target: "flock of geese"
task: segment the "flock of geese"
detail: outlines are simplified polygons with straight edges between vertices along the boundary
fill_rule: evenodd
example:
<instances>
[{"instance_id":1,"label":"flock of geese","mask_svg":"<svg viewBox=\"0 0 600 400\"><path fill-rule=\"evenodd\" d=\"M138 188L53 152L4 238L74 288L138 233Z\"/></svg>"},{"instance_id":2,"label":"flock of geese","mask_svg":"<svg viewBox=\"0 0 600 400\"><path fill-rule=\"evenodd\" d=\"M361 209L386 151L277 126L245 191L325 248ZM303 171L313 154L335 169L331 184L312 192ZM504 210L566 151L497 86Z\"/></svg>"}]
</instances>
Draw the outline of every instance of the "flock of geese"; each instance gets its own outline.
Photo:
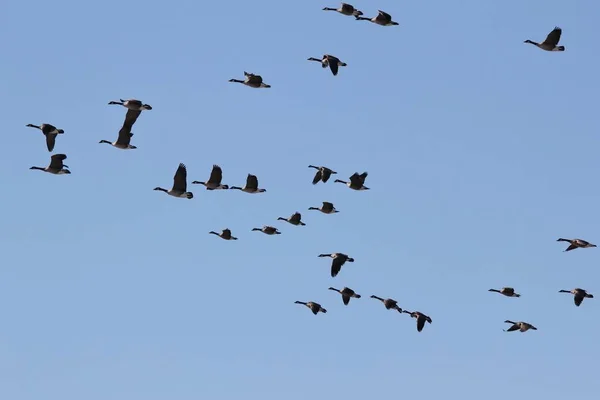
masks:
<instances>
[{"instance_id":1,"label":"flock of geese","mask_svg":"<svg viewBox=\"0 0 600 400\"><path fill-rule=\"evenodd\" d=\"M115 141L103 140L99 142L124 150L137 149L131 143L133 126L142 112L152 110L151 106L136 99L110 101L108 105L119 105L127 109L124 122ZM205 186L205 190L239 190L246 193L254 194L265 193L266 189L259 187L258 176L248 173L244 187L222 184L223 172L220 166L214 165L207 181L194 181L190 183ZM381 26L395 26L400 24L392 20L392 15L378 9L378 15L371 18L363 17L364 13L347 3L343 3L337 8L324 7L323 11L334 11L345 16L352 16L358 21L368 21ZM157 187L153 190L164 192L173 197L180 198L193 199L194 195L187 188L187 170L184 164L180 163L174 175L172 188ZM401 314L405 313L416 319L417 331L422 332L426 322L432 324L432 318L419 311L410 311L402 309L394 299L373 295L369 297L380 301L387 310L395 310ZM63 163L68 157L64 154L58 153L51 156L50 164L46 167L34 166L30 168L57 175L71 174L69 167ZM562 31L556 26L541 43L530 40L523 41L546 51L564 51L566 47L558 45ZM25 126L39 129L45 137L46 145L49 152L53 152L58 135L64 134L64 130L47 123L39 125L29 124ZM337 76L339 69L348 65L335 56L326 54L319 58L311 57L307 60L321 63L322 68L329 68L333 75ZM342 253L330 253L317 256L331 258L331 278L336 277L345 263L355 261L349 255ZM342 183L352 190L359 191L370 190L364 185L368 174L355 172L347 180L335 179L333 183ZM244 79L230 79L229 82L240 83L252 88L271 88L260 75L244 71ZM331 176L338 173L327 167L310 165L308 167L317 170L311 183L328 182ZM341 289L330 287L327 289L340 293L344 305L348 305L351 298L360 299L361 295L346 286ZM579 307L585 298L593 298L592 294L581 288L560 291L560 293L569 293L573 295L575 305ZM597 246L581 239L569 239L559 238L558 241L569 242L566 252L579 248L589 248ZM506 320L511 326L506 332L536 330L538 329L529 322ZM322 305L314 301L295 301L296 304L304 305L315 315L328 312ZM306 226L299 211L288 217L278 217L277 219L296 226ZM308 210L316 210L326 214L333 214L338 212L332 202L323 202L320 207L309 206ZM504 287L500 289L489 289L490 292L496 292L508 297L520 297L513 287ZM258 231L268 235L278 235L282 233L274 226L266 225L260 228L256 227L251 231ZM220 232L208 232L225 240L238 240L227 227Z\"/></svg>"}]
</instances>

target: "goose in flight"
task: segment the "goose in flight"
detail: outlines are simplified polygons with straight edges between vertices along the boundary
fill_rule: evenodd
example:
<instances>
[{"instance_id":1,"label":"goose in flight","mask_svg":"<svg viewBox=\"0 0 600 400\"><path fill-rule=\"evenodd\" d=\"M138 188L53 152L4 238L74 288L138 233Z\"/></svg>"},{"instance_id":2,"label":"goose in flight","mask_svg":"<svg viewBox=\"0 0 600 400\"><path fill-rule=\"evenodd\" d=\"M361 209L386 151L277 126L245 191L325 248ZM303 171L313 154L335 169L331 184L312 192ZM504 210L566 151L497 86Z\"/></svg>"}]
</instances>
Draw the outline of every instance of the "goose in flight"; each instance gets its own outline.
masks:
<instances>
[{"instance_id":1,"label":"goose in flight","mask_svg":"<svg viewBox=\"0 0 600 400\"><path fill-rule=\"evenodd\" d=\"M320 208L316 207L309 207L308 210L317 210L323 212L321 213L329 214L338 213L339 211L335 209L333 203L329 202L322 202L322 206Z\"/></svg>"},{"instance_id":2,"label":"goose in flight","mask_svg":"<svg viewBox=\"0 0 600 400\"><path fill-rule=\"evenodd\" d=\"M131 138L134 134L129 130L132 128L123 126L120 130L117 140L115 142L111 142L107 140L100 140L99 144L100 143L106 143L111 145L116 148L125 150L130 149L137 149L136 146L130 144Z\"/></svg>"},{"instance_id":3,"label":"goose in flight","mask_svg":"<svg viewBox=\"0 0 600 400\"><path fill-rule=\"evenodd\" d=\"M565 252L573 250L577 248L588 248L597 247L597 246L586 241L581 239L568 239L560 238L556 240L570 243L570 244L565 251L564 249Z\"/></svg>"},{"instance_id":4,"label":"goose in flight","mask_svg":"<svg viewBox=\"0 0 600 400\"><path fill-rule=\"evenodd\" d=\"M354 262L354 259L345 254L341 253L333 253L331 254L321 254L317 257L328 257L332 258L331 271L331 277L335 277L340 271L343 265L347 262Z\"/></svg>"},{"instance_id":5,"label":"goose in flight","mask_svg":"<svg viewBox=\"0 0 600 400\"><path fill-rule=\"evenodd\" d=\"M496 292L508 297L520 297L520 294L516 293L515 292L514 288L508 287L504 287L499 290L495 289L489 289L490 292Z\"/></svg>"},{"instance_id":6,"label":"goose in flight","mask_svg":"<svg viewBox=\"0 0 600 400\"><path fill-rule=\"evenodd\" d=\"M355 16L356 21L357 20L364 20L369 21L382 26L391 26L398 25L400 24L392 20L392 19L391 15L383 11L379 10L378 9L378 14L376 17L370 18L367 17Z\"/></svg>"},{"instance_id":7,"label":"goose in flight","mask_svg":"<svg viewBox=\"0 0 600 400\"><path fill-rule=\"evenodd\" d=\"M416 318L417 327L417 331L420 332L422 331L425 325L425 322L432 323L432 319L428 316L418 311L412 312L405 310L402 312L409 314L412 318Z\"/></svg>"},{"instance_id":8,"label":"goose in flight","mask_svg":"<svg viewBox=\"0 0 600 400\"><path fill-rule=\"evenodd\" d=\"M208 181L204 182L198 181L193 181L192 184L200 184L205 186L207 190L224 189L229 189L229 186L221 183L222 179L222 171L221 167L215 164L213 167Z\"/></svg>"},{"instance_id":9,"label":"goose in flight","mask_svg":"<svg viewBox=\"0 0 600 400\"><path fill-rule=\"evenodd\" d=\"M534 45L543 50L548 51L565 51L565 46L558 46L560 39L562 31L560 27L555 27L547 36L545 40L541 43L538 43L529 39L524 41L524 43L529 43Z\"/></svg>"},{"instance_id":10,"label":"goose in flight","mask_svg":"<svg viewBox=\"0 0 600 400\"><path fill-rule=\"evenodd\" d=\"M266 189L260 188L258 188L258 180L256 175L248 174L245 185L242 189L242 187L233 186L229 189L233 189L240 190L247 193L261 193L266 192Z\"/></svg>"},{"instance_id":11,"label":"goose in flight","mask_svg":"<svg viewBox=\"0 0 600 400\"><path fill-rule=\"evenodd\" d=\"M64 134L64 130L58 129L54 126L50 124L43 123L40 126L32 124L27 124L26 127L36 128L42 131L46 138L46 142L48 151L52 152L55 146L56 138L58 134Z\"/></svg>"},{"instance_id":12,"label":"goose in flight","mask_svg":"<svg viewBox=\"0 0 600 400\"><path fill-rule=\"evenodd\" d=\"M321 10L330 11L335 11L343 15L348 16L358 16L363 15L363 12L356 9L351 5L346 3L341 3L340 8L335 8L325 7Z\"/></svg>"},{"instance_id":13,"label":"goose in flight","mask_svg":"<svg viewBox=\"0 0 600 400\"><path fill-rule=\"evenodd\" d=\"M301 221L301 213L297 212L296 212L289 217L290 218L278 217L278 220L282 220L287 222L293 225L299 226L305 226L306 224L305 223Z\"/></svg>"},{"instance_id":14,"label":"goose in flight","mask_svg":"<svg viewBox=\"0 0 600 400\"><path fill-rule=\"evenodd\" d=\"M585 298L593 298L595 297L591 294L587 293L587 291L583 289L579 288L574 288L576 289L568 290L560 290L559 293L569 293L574 295L574 302L577 307L579 307Z\"/></svg>"},{"instance_id":15,"label":"goose in flight","mask_svg":"<svg viewBox=\"0 0 600 400\"><path fill-rule=\"evenodd\" d=\"M230 79L229 82L233 82L240 83L253 88L270 88L271 86L263 82L262 76L251 73L244 71L245 79L243 80L234 79Z\"/></svg>"},{"instance_id":16,"label":"goose in flight","mask_svg":"<svg viewBox=\"0 0 600 400\"><path fill-rule=\"evenodd\" d=\"M53 174L57 175L66 174L72 174L68 169L65 169L69 167L62 162L68 157L64 154L55 154L51 156L51 160L50 165L44 168L35 166L30 167L31 170L39 170Z\"/></svg>"},{"instance_id":17,"label":"goose in flight","mask_svg":"<svg viewBox=\"0 0 600 400\"><path fill-rule=\"evenodd\" d=\"M328 168L323 166L318 166L310 165L307 167L317 169L317 171L313 179L312 184L314 185L321 181L325 184L329 179L332 174L336 174L338 173Z\"/></svg>"},{"instance_id":18,"label":"goose in flight","mask_svg":"<svg viewBox=\"0 0 600 400\"><path fill-rule=\"evenodd\" d=\"M316 58L312 57L308 58L309 61L313 61L320 62L323 68L329 67L333 75L336 76L338 73L338 67L343 66L347 66L346 62L343 62L334 56L325 54L321 59Z\"/></svg>"},{"instance_id":19,"label":"goose in flight","mask_svg":"<svg viewBox=\"0 0 600 400\"><path fill-rule=\"evenodd\" d=\"M314 315L316 315L320 312L325 313L328 311L319 304L315 302L307 302L295 301L295 304L300 304L305 306L311 310Z\"/></svg>"},{"instance_id":20,"label":"goose in flight","mask_svg":"<svg viewBox=\"0 0 600 400\"><path fill-rule=\"evenodd\" d=\"M355 293L355 291L347 287L344 287L344 288L340 290L333 287L329 287L328 290L330 290L338 292L342 296L342 300L344 305L348 305L351 298L355 298L360 299L362 295Z\"/></svg>"},{"instance_id":21,"label":"goose in flight","mask_svg":"<svg viewBox=\"0 0 600 400\"><path fill-rule=\"evenodd\" d=\"M394 309L401 313L403 312L402 308L399 307L396 300L389 298L384 299L380 297L373 295L369 296L382 302L386 309L389 310Z\"/></svg>"},{"instance_id":22,"label":"goose in flight","mask_svg":"<svg viewBox=\"0 0 600 400\"><path fill-rule=\"evenodd\" d=\"M515 322L510 320L506 320L505 323L509 323L513 325L508 329L504 331L506 332L510 332L519 330L521 332L525 332L531 329L533 330L537 330L537 328L530 324L526 322Z\"/></svg>"},{"instance_id":23,"label":"goose in flight","mask_svg":"<svg viewBox=\"0 0 600 400\"><path fill-rule=\"evenodd\" d=\"M225 230L224 228L220 234L214 231L210 231L209 234L213 234L218 236L225 240L238 240L237 237L233 237L230 229L226 228Z\"/></svg>"},{"instance_id":24,"label":"goose in flight","mask_svg":"<svg viewBox=\"0 0 600 400\"><path fill-rule=\"evenodd\" d=\"M261 228L253 228L252 231L261 231L261 232L266 234L269 235L281 234L281 233L277 228L270 226L269 226L266 225Z\"/></svg>"},{"instance_id":25,"label":"goose in flight","mask_svg":"<svg viewBox=\"0 0 600 400\"><path fill-rule=\"evenodd\" d=\"M154 188L154 190L162 191L174 197L192 199L193 197L193 193L187 191L187 171L186 166L182 163L180 163L176 172L173 179L174 181L172 189L168 190L161 187Z\"/></svg>"},{"instance_id":26,"label":"goose in flight","mask_svg":"<svg viewBox=\"0 0 600 400\"><path fill-rule=\"evenodd\" d=\"M349 178L349 182L344 181L337 178L334 182L342 183L346 185L351 189L361 191L370 189L364 185L365 180L369 174L367 172L363 172L361 175L356 172Z\"/></svg>"}]
</instances>

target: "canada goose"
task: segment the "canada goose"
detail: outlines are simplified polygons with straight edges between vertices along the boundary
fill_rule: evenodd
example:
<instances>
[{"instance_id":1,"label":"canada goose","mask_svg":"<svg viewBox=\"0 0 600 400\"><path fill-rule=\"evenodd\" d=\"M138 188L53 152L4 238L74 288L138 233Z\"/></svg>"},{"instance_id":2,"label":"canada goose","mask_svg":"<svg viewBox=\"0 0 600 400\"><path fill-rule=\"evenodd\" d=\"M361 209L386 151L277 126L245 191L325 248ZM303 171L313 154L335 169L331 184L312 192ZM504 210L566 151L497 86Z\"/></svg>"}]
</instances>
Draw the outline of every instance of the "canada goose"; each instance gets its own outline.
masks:
<instances>
[{"instance_id":1,"label":"canada goose","mask_svg":"<svg viewBox=\"0 0 600 400\"><path fill-rule=\"evenodd\" d=\"M129 110L136 111L152 110L151 106L147 104L143 104L142 101L134 99L130 99L126 100L120 99L120 101L111 101L107 104L112 105L121 105Z\"/></svg>"},{"instance_id":2,"label":"canada goose","mask_svg":"<svg viewBox=\"0 0 600 400\"><path fill-rule=\"evenodd\" d=\"M229 186L221 183L222 179L222 171L221 167L217 165L213 165L209 179L207 182L193 181L192 184L200 184L205 186L207 190L224 189L229 189Z\"/></svg>"},{"instance_id":3,"label":"canada goose","mask_svg":"<svg viewBox=\"0 0 600 400\"><path fill-rule=\"evenodd\" d=\"M347 262L354 262L354 259L345 254L341 253L333 253L331 254L321 254L317 257L328 257L332 258L331 271L331 277L335 277L340 271L342 266Z\"/></svg>"},{"instance_id":4,"label":"canada goose","mask_svg":"<svg viewBox=\"0 0 600 400\"><path fill-rule=\"evenodd\" d=\"M241 83L247 86L254 88L270 88L271 86L269 85L264 83L262 77L258 75L244 71L245 78L244 80L230 79L229 82L232 82Z\"/></svg>"},{"instance_id":5,"label":"canada goose","mask_svg":"<svg viewBox=\"0 0 600 400\"><path fill-rule=\"evenodd\" d=\"M373 295L369 296L380 301L381 301L387 310L395 309L396 310L400 313L404 312L403 311L397 304L396 300L390 298L384 299L380 297Z\"/></svg>"},{"instance_id":6,"label":"canada goose","mask_svg":"<svg viewBox=\"0 0 600 400\"><path fill-rule=\"evenodd\" d=\"M317 210L323 212L321 213L329 214L338 213L339 211L335 209L333 203L329 202L322 202L322 206L320 208L316 207L309 207L308 210Z\"/></svg>"},{"instance_id":7,"label":"canada goose","mask_svg":"<svg viewBox=\"0 0 600 400\"><path fill-rule=\"evenodd\" d=\"M237 237L233 237L231 234L231 230L226 228L225 230L224 228L220 234L214 231L210 231L209 234L213 234L218 236L225 240L237 240Z\"/></svg>"},{"instance_id":8,"label":"canada goose","mask_svg":"<svg viewBox=\"0 0 600 400\"><path fill-rule=\"evenodd\" d=\"M369 188L365 186L364 185L365 179L367 178L368 174L367 172L363 172L363 173L359 175L356 171L349 179L351 181L347 182L339 179L337 179L333 182L338 182L347 185L350 189L362 191L363 190L369 190Z\"/></svg>"},{"instance_id":9,"label":"canada goose","mask_svg":"<svg viewBox=\"0 0 600 400\"><path fill-rule=\"evenodd\" d=\"M510 332L518 330L522 332L525 332L530 329L535 330L537 330L537 328L530 324L525 322L516 322L508 320L506 320L505 323L509 323L513 325L508 329L503 331L508 332Z\"/></svg>"},{"instance_id":10,"label":"canada goose","mask_svg":"<svg viewBox=\"0 0 600 400\"><path fill-rule=\"evenodd\" d=\"M174 197L192 199L194 194L191 192L187 192L187 173L186 166L181 162L174 176L174 181L172 189L169 190L159 187L154 188L154 190L162 191Z\"/></svg>"},{"instance_id":11,"label":"canada goose","mask_svg":"<svg viewBox=\"0 0 600 400\"><path fill-rule=\"evenodd\" d=\"M261 228L253 228L252 231L260 231L268 235L281 234L281 233L277 228L270 226L269 226L266 225Z\"/></svg>"},{"instance_id":12,"label":"canada goose","mask_svg":"<svg viewBox=\"0 0 600 400\"><path fill-rule=\"evenodd\" d=\"M568 239L560 238L556 240L559 241L569 242L570 244L566 250L564 250L565 252L573 250L577 248L588 248L597 247L597 246L586 241L581 239Z\"/></svg>"},{"instance_id":13,"label":"canada goose","mask_svg":"<svg viewBox=\"0 0 600 400\"><path fill-rule=\"evenodd\" d=\"M504 287L499 290L495 289L489 289L490 292L496 292L508 297L520 297L521 295L517 293L515 293L514 288L508 287Z\"/></svg>"},{"instance_id":14,"label":"canada goose","mask_svg":"<svg viewBox=\"0 0 600 400\"><path fill-rule=\"evenodd\" d=\"M295 304L300 304L304 305L310 309L313 313L315 315L316 315L320 312L325 313L328 311L319 304L315 302L307 302L295 301Z\"/></svg>"},{"instance_id":15,"label":"canada goose","mask_svg":"<svg viewBox=\"0 0 600 400\"><path fill-rule=\"evenodd\" d=\"M328 11L335 11L346 16L359 16L364 14L360 11L356 9L351 5L346 3L341 3L341 6L338 8L331 8L327 7L323 8L323 10Z\"/></svg>"},{"instance_id":16,"label":"canada goose","mask_svg":"<svg viewBox=\"0 0 600 400\"><path fill-rule=\"evenodd\" d=\"M348 305L351 298L357 298L358 300L362 296L358 294L353 290L347 287L345 287L341 290L337 289L333 287L329 287L328 290L332 290L337 292L341 294L344 305Z\"/></svg>"},{"instance_id":17,"label":"canada goose","mask_svg":"<svg viewBox=\"0 0 600 400\"><path fill-rule=\"evenodd\" d=\"M378 11L378 15L375 17L371 18L365 17L355 16L356 20L364 20L369 21L382 26L390 26L399 25L399 23L392 21L392 19L391 15L383 11L379 10Z\"/></svg>"},{"instance_id":18,"label":"canada goose","mask_svg":"<svg viewBox=\"0 0 600 400\"><path fill-rule=\"evenodd\" d=\"M325 54L322 59L318 59L313 57L308 58L309 61L313 61L320 62L323 68L329 66L332 73L335 77L338 73L338 66L347 66L347 64L343 62L334 56Z\"/></svg>"},{"instance_id":19,"label":"canada goose","mask_svg":"<svg viewBox=\"0 0 600 400\"><path fill-rule=\"evenodd\" d=\"M562 31L560 27L555 27L547 36L545 40L541 44L528 39L523 42L525 43L529 43L534 45L543 50L550 51L564 51L566 46L557 46L560 40L561 35Z\"/></svg>"},{"instance_id":20,"label":"canada goose","mask_svg":"<svg viewBox=\"0 0 600 400\"><path fill-rule=\"evenodd\" d=\"M247 193L261 193L266 192L266 189L260 188L258 188L258 181L257 176L250 174L248 174L245 185L243 188L235 186L230 187L230 189L235 189L240 190Z\"/></svg>"},{"instance_id":21,"label":"canada goose","mask_svg":"<svg viewBox=\"0 0 600 400\"><path fill-rule=\"evenodd\" d=\"M305 223L301 221L301 214L298 212L293 213L289 218L279 217L278 216L278 220L281 220L286 221L291 224L296 226L301 225L299 226L303 226L307 225Z\"/></svg>"},{"instance_id":22,"label":"canada goose","mask_svg":"<svg viewBox=\"0 0 600 400\"><path fill-rule=\"evenodd\" d=\"M51 161L48 167L43 168L34 166L30 167L30 169L35 170L39 170L54 174L72 174L68 169L65 169L69 167L62 162L68 157L64 154L55 154L51 156Z\"/></svg>"},{"instance_id":23,"label":"canada goose","mask_svg":"<svg viewBox=\"0 0 600 400\"><path fill-rule=\"evenodd\" d=\"M100 143L106 143L111 145L116 148L121 149L136 149L137 147L130 144L131 137L134 135L130 132L130 128L125 126L120 129L118 138L115 142L111 142L107 140L100 140L99 144Z\"/></svg>"},{"instance_id":24,"label":"canada goose","mask_svg":"<svg viewBox=\"0 0 600 400\"><path fill-rule=\"evenodd\" d=\"M432 319L428 316L418 311L412 312L405 310L403 312L411 315L412 318L416 318L417 326L417 331L420 332L422 331L425 325L425 322L432 323Z\"/></svg>"},{"instance_id":25,"label":"canada goose","mask_svg":"<svg viewBox=\"0 0 600 400\"><path fill-rule=\"evenodd\" d=\"M575 305L579 307L584 299L585 298L593 298L595 297L591 294L587 293L586 290L579 288L574 288L576 289L568 290L560 290L559 293L570 293L574 295L574 301Z\"/></svg>"},{"instance_id":26,"label":"canada goose","mask_svg":"<svg viewBox=\"0 0 600 400\"><path fill-rule=\"evenodd\" d=\"M52 152L55 146L55 141L58 134L63 134L65 130L57 129L54 125L44 123L39 126L32 124L27 124L26 127L36 128L42 131L46 138L46 142L48 151Z\"/></svg>"},{"instance_id":27,"label":"canada goose","mask_svg":"<svg viewBox=\"0 0 600 400\"><path fill-rule=\"evenodd\" d=\"M338 173L328 168L323 166L318 166L310 165L307 167L317 169L317 171L312 182L313 185L317 184L320 180L324 183L326 183L329 179L332 174L336 174Z\"/></svg>"}]
</instances>

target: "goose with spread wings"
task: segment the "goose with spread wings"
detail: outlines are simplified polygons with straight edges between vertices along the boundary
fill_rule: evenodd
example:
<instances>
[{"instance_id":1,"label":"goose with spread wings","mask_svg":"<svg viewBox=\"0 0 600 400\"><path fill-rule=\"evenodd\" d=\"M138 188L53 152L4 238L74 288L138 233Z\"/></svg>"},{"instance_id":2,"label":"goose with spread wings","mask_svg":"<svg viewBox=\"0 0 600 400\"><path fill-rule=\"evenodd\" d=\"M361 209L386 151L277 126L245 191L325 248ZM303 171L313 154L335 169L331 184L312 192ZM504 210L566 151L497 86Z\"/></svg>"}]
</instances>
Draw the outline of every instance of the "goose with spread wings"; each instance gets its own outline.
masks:
<instances>
[{"instance_id":1,"label":"goose with spread wings","mask_svg":"<svg viewBox=\"0 0 600 400\"><path fill-rule=\"evenodd\" d=\"M543 50L548 51L565 51L565 46L558 46L562 33L562 29L556 26L547 36L545 40L541 43L536 42L528 39L523 42L526 43L532 44Z\"/></svg>"},{"instance_id":2,"label":"goose with spread wings","mask_svg":"<svg viewBox=\"0 0 600 400\"><path fill-rule=\"evenodd\" d=\"M244 192L253 194L256 193L263 193L267 190L263 188L259 188L258 180L257 176L252 174L248 174L247 177L245 187L231 186L230 190L231 189L239 190Z\"/></svg>"},{"instance_id":3,"label":"goose with spread wings","mask_svg":"<svg viewBox=\"0 0 600 400\"><path fill-rule=\"evenodd\" d=\"M44 135L46 139L46 143L48 151L52 152L55 146L56 138L58 134L64 134L64 129L59 129L50 124L44 123L40 125L28 124L25 126L35 128L41 130Z\"/></svg>"},{"instance_id":4,"label":"goose with spread wings","mask_svg":"<svg viewBox=\"0 0 600 400\"><path fill-rule=\"evenodd\" d=\"M323 68L329 67L333 75L337 77L339 66L347 66L347 64L336 57L331 55L326 54L320 59L312 57L308 58L308 61L313 61L320 62Z\"/></svg>"},{"instance_id":5,"label":"goose with spread wings","mask_svg":"<svg viewBox=\"0 0 600 400\"><path fill-rule=\"evenodd\" d=\"M398 25L400 24L392 20L392 16L384 11L378 10L378 14L376 17L370 18L367 17L355 16L356 21L357 20L365 20L383 26L391 26Z\"/></svg>"},{"instance_id":6,"label":"goose with spread wings","mask_svg":"<svg viewBox=\"0 0 600 400\"><path fill-rule=\"evenodd\" d=\"M186 166L182 163L180 163L176 172L173 179L173 184L172 188L168 190L161 187L157 187L153 190L162 191L174 197L192 199L193 197L193 193L187 191L187 171Z\"/></svg>"},{"instance_id":7,"label":"goose with spread wings","mask_svg":"<svg viewBox=\"0 0 600 400\"><path fill-rule=\"evenodd\" d=\"M193 181L192 184L200 184L205 186L207 190L229 189L229 186L221 183L222 181L222 171L221 167L215 164L213 167L208 181L204 182L198 181Z\"/></svg>"}]
</instances>

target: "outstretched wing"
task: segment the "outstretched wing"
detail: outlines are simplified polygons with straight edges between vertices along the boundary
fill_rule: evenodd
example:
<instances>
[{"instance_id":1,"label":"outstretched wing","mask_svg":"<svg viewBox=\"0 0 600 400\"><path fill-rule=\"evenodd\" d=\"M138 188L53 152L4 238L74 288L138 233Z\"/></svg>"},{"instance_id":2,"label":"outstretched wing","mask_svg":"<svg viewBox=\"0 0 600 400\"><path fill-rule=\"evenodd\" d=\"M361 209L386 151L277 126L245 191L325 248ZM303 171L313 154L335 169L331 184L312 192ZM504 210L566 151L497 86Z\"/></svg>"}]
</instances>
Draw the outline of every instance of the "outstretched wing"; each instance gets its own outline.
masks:
<instances>
[{"instance_id":1,"label":"outstretched wing","mask_svg":"<svg viewBox=\"0 0 600 400\"><path fill-rule=\"evenodd\" d=\"M316 172L316 173L313 179L312 184L314 185L318 183L322 178L322 173L320 169Z\"/></svg>"},{"instance_id":2,"label":"outstretched wing","mask_svg":"<svg viewBox=\"0 0 600 400\"><path fill-rule=\"evenodd\" d=\"M425 316L419 315L417 318L417 328L418 332L421 332L425 326L426 318Z\"/></svg>"},{"instance_id":3,"label":"outstretched wing","mask_svg":"<svg viewBox=\"0 0 600 400\"><path fill-rule=\"evenodd\" d=\"M52 152L55 146L55 142L57 135L55 134L47 133L49 134L45 134L46 140L47 148L49 152Z\"/></svg>"},{"instance_id":4,"label":"outstretched wing","mask_svg":"<svg viewBox=\"0 0 600 400\"><path fill-rule=\"evenodd\" d=\"M322 180L325 184L329 179L332 173L331 169L325 168L323 169Z\"/></svg>"},{"instance_id":5,"label":"outstretched wing","mask_svg":"<svg viewBox=\"0 0 600 400\"><path fill-rule=\"evenodd\" d=\"M579 247L575 244L570 244L566 250L564 251L570 251L575 249Z\"/></svg>"},{"instance_id":6,"label":"outstretched wing","mask_svg":"<svg viewBox=\"0 0 600 400\"><path fill-rule=\"evenodd\" d=\"M248 174L246 183L246 187L249 188L257 189L258 187L258 181L257 176L250 174Z\"/></svg>"},{"instance_id":7,"label":"outstretched wing","mask_svg":"<svg viewBox=\"0 0 600 400\"><path fill-rule=\"evenodd\" d=\"M64 160L68 157L64 154L55 154L51 156L51 161L49 166L51 169L62 170L64 166L63 164L63 160Z\"/></svg>"},{"instance_id":8,"label":"outstretched wing","mask_svg":"<svg viewBox=\"0 0 600 400\"><path fill-rule=\"evenodd\" d=\"M342 257L337 257L332 260L331 272L331 276L334 277L340 272L341 268L345 261Z\"/></svg>"},{"instance_id":9,"label":"outstretched wing","mask_svg":"<svg viewBox=\"0 0 600 400\"><path fill-rule=\"evenodd\" d=\"M574 297L574 301L575 305L579 307L581 304L584 298L585 297L581 296L575 295Z\"/></svg>"},{"instance_id":10,"label":"outstretched wing","mask_svg":"<svg viewBox=\"0 0 600 400\"><path fill-rule=\"evenodd\" d=\"M547 37L544 42L544 43L554 47L555 46L559 43L562 31L560 27L555 27L547 36Z\"/></svg>"},{"instance_id":11,"label":"outstretched wing","mask_svg":"<svg viewBox=\"0 0 600 400\"><path fill-rule=\"evenodd\" d=\"M290 218L290 221L293 223L299 223L301 220L301 214L299 212L295 212Z\"/></svg>"},{"instance_id":12,"label":"outstretched wing","mask_svg":"<svg viewBox=\"0 0 600 400\"><path fill-rule=\"evenodd\" d=\"M127 146L130 144L131 137L133 136L133 133L131 133L131 127L126 126L124 125L120 130L118 135L117 144L121 144Z\"/></svg>"},{"instance_id":13,"label":"outstretched wing","mask_svg":"<svg viewBox=\"0 0 600 400\"><path fill-rule=\"evenodd\" d=\"M209 182L213 182L218 185L221 183L222 177L222 169L217 165L213 165L213 167L210 175Z\"/></svg>"},{"instance_id":14,"label":"outstretched wing","mask_svg":"<svg viewBox=\"0 0 600 400\"><path fill-rule=\"evenodd\" d=\"M186 166L182 163L180 163L178 168L174 176L174 180L173 189L175 191L183 192L182 193L187 191L187 171Z\"/></svg>"},{"instance_id":15,"label":"outstretched wing","mask_svg":"<svg viewBox=\"0 0 600 400\"><path fill-rule=\"evenodd\" d=\"M134 110L128 109L125 118L122 129L124 128L129 130L130 131L141 113L141 111L139 110Z\"/></svg>"},{"instance_id":16,"label":"outstretched wing","mask_svg":"<svg viewBox=\"0 0 600 400\"><path fill-rule=\"evenodd\" d=\"M323 202L322 207L325 211L330 210L332 210L334 206L333 207L333 203L329 202Z\"/></svg>"},{"instance_id":17,"label":"outstretched wing","mask_svg":"<svg viewBox=\"0 0 600 400\"><path fill-rule=\"evenodd\" d=\"M383 11L379 10L378 9L379 16L382 18L386 19L387 21L391 21L392 19L391 15Z\"/></svg>"},{"instance_id":18,"label":"outstretched wing","mask_svg":"<svg viewBox=\"0 0 600 400\"><path fill-rule=\"evenodd\" d=\"M334 76L336 76L338 72L339 64L338 66L339 61L340 60L335 57L331 56L328 56L328 63L331 71Z\"/></svg>"}]
</instances>

